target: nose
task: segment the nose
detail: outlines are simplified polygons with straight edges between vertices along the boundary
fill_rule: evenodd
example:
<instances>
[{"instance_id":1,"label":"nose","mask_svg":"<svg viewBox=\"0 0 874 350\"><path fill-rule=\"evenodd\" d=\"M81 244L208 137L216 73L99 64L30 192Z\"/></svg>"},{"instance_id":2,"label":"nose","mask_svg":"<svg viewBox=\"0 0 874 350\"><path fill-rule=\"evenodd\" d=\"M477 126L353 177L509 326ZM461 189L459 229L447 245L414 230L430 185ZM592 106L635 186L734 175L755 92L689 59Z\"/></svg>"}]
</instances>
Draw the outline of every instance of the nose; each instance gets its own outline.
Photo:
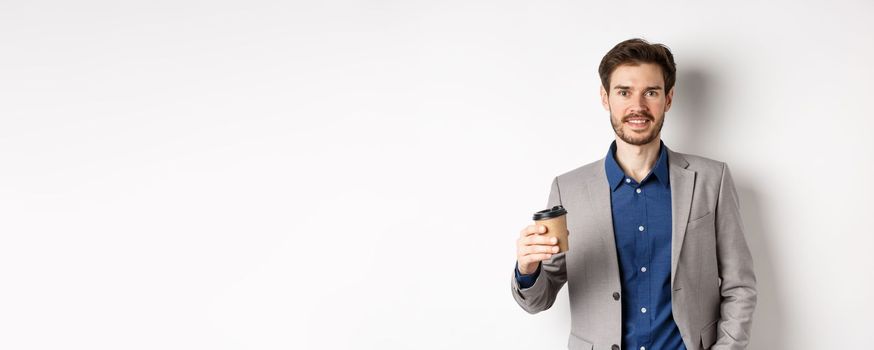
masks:
<instances>
[{"instance_id":1,"label":"nose","mask_svg":"<svg viewBox=\"0 0 874 350\"><path fill-rule=\"evenodd\" d=\"M629 107L629 112L637 113L641 112L648 111L648 108L644 101L645 100L641 97L637 99L632 101Z\"/></svg>"}]
</instances>

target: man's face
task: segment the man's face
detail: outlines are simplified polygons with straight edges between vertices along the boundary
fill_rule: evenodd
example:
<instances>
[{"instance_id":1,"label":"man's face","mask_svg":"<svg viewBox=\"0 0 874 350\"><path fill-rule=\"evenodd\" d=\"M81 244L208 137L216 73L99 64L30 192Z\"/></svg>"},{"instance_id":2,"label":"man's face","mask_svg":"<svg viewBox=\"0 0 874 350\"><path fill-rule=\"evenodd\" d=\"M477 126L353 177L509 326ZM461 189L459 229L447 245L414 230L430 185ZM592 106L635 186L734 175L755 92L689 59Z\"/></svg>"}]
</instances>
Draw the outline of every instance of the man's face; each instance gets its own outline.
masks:
<instances>
[{"instance_id":1,"label":"man's face","mask_svg":"<svg viewBox=\"0 0 874 350\"><path fill-rule=\"evenodd\" d=\"M620 65L612 72L610 80L610 91L606 91L602 85L601 89L602 105L610 113L611 123L616 134L622 141L632 145L644 145L658 140L663 123L665 114L671 106L673 91L665 92L664 82L661 67L656 64L647 63L636 65Z\"/></svg>"}]
</instances>

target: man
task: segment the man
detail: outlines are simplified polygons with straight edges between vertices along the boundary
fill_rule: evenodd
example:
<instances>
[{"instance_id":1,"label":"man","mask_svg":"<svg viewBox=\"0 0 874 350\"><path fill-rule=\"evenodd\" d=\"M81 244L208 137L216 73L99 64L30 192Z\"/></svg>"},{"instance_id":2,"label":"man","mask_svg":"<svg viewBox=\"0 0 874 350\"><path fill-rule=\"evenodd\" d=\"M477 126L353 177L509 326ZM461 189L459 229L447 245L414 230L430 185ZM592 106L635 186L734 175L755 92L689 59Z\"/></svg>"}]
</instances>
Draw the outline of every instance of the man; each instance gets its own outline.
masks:
<instances>
[{"instance_id":1,"label":"man","mask_svg":"<svg viewBox=\"0 0 874 350\"><path fill-rule=\"evenodd\" d=\"M554 177L546 208L562 204L567 210L569 251L559 253L555 238L544 236L547 227L534 224L523 229L517 242L517 266L511 281L512 296L524 310L533 314L550 308L563 285L567 282L572 319L572 325L568 345L570 349L626 349L653 350L744 349L748 345L757 292L752 260L744 235L737 195L729 169L724 162L672 151L660 140L660 131L672 101L676 71L672 53L663 45L633 38L618 44L605 55L599 68L602 85L600 92L603 107L608 111L616 137L604 158Z\"/></svg>"}]
</instances>

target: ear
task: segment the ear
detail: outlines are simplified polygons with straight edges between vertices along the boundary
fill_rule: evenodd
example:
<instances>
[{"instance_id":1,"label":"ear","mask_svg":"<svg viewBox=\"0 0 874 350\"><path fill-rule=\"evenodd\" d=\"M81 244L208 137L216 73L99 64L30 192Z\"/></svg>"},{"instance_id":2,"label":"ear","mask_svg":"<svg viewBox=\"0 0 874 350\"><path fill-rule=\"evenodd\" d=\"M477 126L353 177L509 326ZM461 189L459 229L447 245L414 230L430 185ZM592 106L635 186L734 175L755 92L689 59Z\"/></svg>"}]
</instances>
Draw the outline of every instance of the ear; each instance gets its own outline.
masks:
<instances>
[{"instance_id":1,"label":"ear","mask_svg":"<svg viewBox=\"0 0 874 350\"><path fill-rule=\"evenodd\" d=\"M610 110L609 102L608 93L603 86L602 84L600 87L600 93L602 105L605 110L609 112Z\"/></svg>"},{"instance_id":2,"label":"ear","mask_svg":"<svg viewBox=\"0 0 874 350\"><path fill-rule=\"evenodd\" d=\"M674 90L674 88L673 86L666 96L666 101L665 112L666 112L670 109L672 102Z\"/></svg>"}]
</instances>

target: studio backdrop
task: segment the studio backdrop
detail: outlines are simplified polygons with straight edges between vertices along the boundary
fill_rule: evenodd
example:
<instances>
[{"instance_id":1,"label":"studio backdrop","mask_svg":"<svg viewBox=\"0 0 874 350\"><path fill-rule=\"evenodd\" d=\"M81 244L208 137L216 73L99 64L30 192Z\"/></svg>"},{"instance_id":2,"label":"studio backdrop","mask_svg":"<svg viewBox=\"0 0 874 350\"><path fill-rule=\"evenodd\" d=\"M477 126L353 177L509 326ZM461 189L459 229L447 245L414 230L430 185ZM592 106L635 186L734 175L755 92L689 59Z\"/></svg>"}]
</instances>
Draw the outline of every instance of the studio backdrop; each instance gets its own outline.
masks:
<instances>
[{"instance_id":1,"label":"studio backdrop","mask_svg":"<svg viewBox=\"0 0 874 350\"><path fill-rule=\"evenodd\" d=\"M553 177L605 156L614 135L599 99L597 67L604 54L618 42L635 36L666 45L674 52L678 73L673 103L661 136L668 148L726 162L732 169L760 290L749 349L870 349L874 252L872 103L874 74L874 3L867 1L596 2L592 1L46 1L6 1L0 7L0 343L2 349L564 349L571 326L566 288L551 309L531 316L515 304L509 290L518 233L545 204Z\"/></svg>"}]
</instances>

